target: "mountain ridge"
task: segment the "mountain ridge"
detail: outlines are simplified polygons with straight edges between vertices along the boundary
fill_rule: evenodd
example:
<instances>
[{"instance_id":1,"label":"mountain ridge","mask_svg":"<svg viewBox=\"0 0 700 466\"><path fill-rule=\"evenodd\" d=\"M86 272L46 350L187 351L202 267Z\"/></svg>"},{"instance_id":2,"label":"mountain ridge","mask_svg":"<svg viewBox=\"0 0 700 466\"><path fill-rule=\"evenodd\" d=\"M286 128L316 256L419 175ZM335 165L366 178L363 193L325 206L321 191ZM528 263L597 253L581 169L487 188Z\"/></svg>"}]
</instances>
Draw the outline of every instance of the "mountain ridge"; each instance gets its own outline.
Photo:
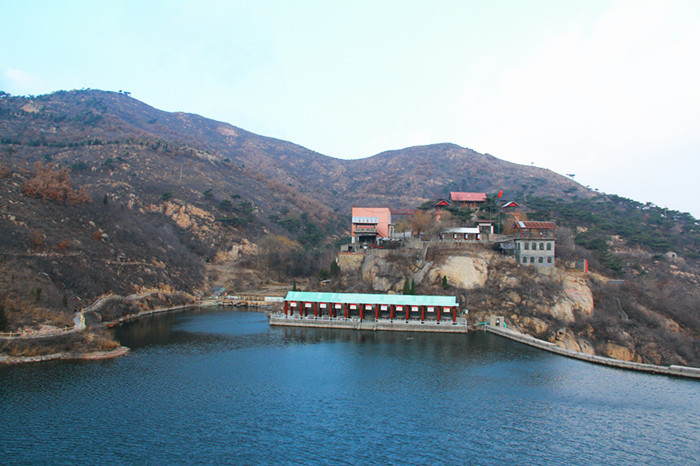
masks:
<instances>
[{"instance_id":1,"label":"mountain ridge","mask_svg":"<svg viewBox=\"0 0 700 466\"><path fill-rule=\"evenodd\" d=\"M633 310L659 307L693 336L698 333L697 294L700 229L692 216L594 192L568 178L543 168L515 164L449 142L391 150L360 159L344 160L327 156L287 141L258 135L233 125L182 112L164 112L121 93L80 89L27 98L0 94L0 307L13 330L62 321L68 313L104 295L167 290L203 294L233 268L236 273L229 286L249 290L271 280L270 270L277 270L278 278L311 277L334 260L337 245L348 240L351 205L412 208L458 191L486 192L495 206L495 193L504 190L504 198L528 205L533 219L558 221L563 226L557 260L589 259L594 268L636 282L623 293L601 286L596 299L605 319L614 319L621 303ZM682 256L665 262L658 258L672 249ZM661 290L658 295L633 300L649 290ZM672 310L663 304L671 296L675 303Z\"/></svg>"}]
</instances>

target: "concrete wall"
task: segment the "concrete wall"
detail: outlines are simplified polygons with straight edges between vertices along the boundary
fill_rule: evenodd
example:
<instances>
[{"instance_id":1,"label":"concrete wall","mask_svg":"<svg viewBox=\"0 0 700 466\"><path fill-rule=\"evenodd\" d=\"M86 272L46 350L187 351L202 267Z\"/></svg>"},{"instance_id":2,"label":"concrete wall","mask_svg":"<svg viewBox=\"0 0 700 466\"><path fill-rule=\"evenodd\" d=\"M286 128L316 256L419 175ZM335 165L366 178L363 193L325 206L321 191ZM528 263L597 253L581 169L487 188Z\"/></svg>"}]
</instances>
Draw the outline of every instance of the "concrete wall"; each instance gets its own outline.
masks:
<instances>
[{"instance_id":1,"label":"concrete wall","mask_svg":"<svg viewBox=\"0 0 700 466\"><path fill-rule=\"evenodd\" d=\"M669 366L662 366L632 362L578 352L560 347L552 343L548 342L504 328L488 326L484 326L485 330L510 339L538 348L565 356L612 367L635 370L653 373L686 377L700 379L700 368L673 365Z\"/></svg>"},{"instance_id":2,"label":"concrete wall","mask_svg":"<svg viewBox=\"0 0 700 466\"><path fill-rule=\"evenodd\" d=\"M347 319L340 318L316 317L310 316L306 317L294 316L287 316L282 313L270 314L270 325L277 326L310 327L329 328L376 331L400 331L446 333L468 333L468 326L465 317L458 317L456 324L446 320L439 323L435 321L427 321L422 323L419 321L410 321L407 323L401 320L380 319L379 321L369 320L361 321L355 318Z\"/></svg>"}]
</instances>

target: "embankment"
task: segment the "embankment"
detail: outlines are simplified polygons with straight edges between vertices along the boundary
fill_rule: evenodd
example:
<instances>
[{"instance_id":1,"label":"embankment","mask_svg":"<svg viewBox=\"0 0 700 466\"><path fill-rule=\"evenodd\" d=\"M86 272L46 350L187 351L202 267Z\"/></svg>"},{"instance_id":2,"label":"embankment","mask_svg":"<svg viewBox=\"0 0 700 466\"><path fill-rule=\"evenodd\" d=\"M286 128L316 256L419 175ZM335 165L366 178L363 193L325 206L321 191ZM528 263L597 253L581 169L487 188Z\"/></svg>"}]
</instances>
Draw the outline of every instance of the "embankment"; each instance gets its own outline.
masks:
<instances>
[{"instance_id":1,"label":"embankment","mask_svg":"<svg viewBox=\"0 0 700 466\"><path fill-rule=\"evenodd\" d=\"M700 379L700 368L673 365L669 366L662 366L625 361L606 357L588 354L574 351L560 347L552 343L545 341L504 328L485 325L484 329L489 332L541 349L568 357L617 368L647 372L652 373Z\"/></svg>"}]
</instances>

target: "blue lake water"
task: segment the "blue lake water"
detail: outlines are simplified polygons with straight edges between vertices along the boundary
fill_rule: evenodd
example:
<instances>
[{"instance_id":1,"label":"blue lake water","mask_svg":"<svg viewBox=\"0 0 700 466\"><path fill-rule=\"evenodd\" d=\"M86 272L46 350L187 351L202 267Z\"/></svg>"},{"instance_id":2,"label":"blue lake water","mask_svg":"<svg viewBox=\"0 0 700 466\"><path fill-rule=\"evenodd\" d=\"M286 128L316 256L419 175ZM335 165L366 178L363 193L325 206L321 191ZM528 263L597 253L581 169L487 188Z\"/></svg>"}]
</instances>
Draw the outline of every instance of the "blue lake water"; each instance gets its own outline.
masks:
<instances>
[{"instance_id":1,"label":"blue lake water","mask_svg":"<svg viewBox=\"0 0 700 466\"><path fill-rule=\"evenodd\" d=\"M381 464L506 464L700 464L700 382L618 370L560 357L489 334L447 335L269 327L265 314L214 310L195 310L141 319L117 329L118 338L133 352L115 360L92 362L56 362L0 368L0 459L3 464L168 464L214 463Z\"/></svg>"}]
</instances>

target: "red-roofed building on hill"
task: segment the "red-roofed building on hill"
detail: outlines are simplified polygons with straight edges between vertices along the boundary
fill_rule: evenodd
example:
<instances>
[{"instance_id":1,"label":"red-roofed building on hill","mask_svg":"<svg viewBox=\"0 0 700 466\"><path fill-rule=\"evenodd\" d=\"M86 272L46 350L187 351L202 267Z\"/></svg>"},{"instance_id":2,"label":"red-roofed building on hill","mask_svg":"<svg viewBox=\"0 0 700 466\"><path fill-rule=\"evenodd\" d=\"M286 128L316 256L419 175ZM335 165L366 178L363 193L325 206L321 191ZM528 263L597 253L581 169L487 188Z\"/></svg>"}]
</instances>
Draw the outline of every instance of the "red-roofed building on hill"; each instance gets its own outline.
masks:
<instances>
[{"instance_id":1,"label":"red-roofed building on hill","mask_svg":"<svg viewBox=\"0 0 700 466\"><path fill-rule=\"evenodd\" d=\"M532 221L516 221L513 225L515 248L515 255L518 262L524 265L532 265L546 267L554 267L555 261L556 224L552 222Z\"/></svg>"},{"instance_id":2,"label":"red-roofed building on hill","mask_svg":"<svg viewBox=\"0 0 700 466\"><path fill-rule=\"evenodd\" d=\"M450 192L450 200L453 206L461 207L476 208L487 200L487 197L485 193L461 192Z\"/></svg>"}]
</instances>

